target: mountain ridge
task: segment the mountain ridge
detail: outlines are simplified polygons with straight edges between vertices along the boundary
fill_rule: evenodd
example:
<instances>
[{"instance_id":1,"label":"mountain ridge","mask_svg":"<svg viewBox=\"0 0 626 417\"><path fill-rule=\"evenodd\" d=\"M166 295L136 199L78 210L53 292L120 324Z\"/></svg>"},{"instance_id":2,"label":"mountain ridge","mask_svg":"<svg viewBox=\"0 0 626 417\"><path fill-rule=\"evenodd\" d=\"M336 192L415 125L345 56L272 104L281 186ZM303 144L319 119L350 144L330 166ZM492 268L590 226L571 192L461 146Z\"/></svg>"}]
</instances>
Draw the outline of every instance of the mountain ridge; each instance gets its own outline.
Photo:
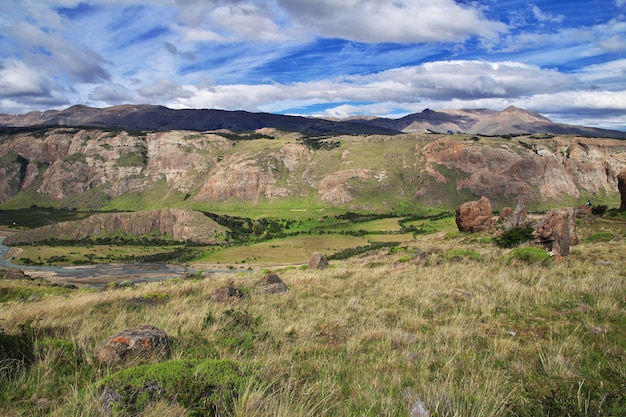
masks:
<instances>
[{"instance_id":1,"label":"mountain ridge","mask_svg":"<svg viewBox=\"0 0 626 417\"><path fill-rule=\"evenodd\" d=\"M530 133L569 134L591 137L626 139L626 132L622 131L556 123L541 114L511 106L501 111L485 109L432 110L427 108L420 112L407 115L398 119L370 116L356 116L343 119L299 116L237 110L233 111L212 109L173 109L158 105L136 104L125 104L103 108L75 105L62 110L37 111L14 115L0 113L0 127L55 126L103 127L157 131L178 130L207 131L225 129L238 132L269 128L313 134L383 134L390 135L404 133L464 133L484 135L500 135Z\"/></svg>"}]
</instances>

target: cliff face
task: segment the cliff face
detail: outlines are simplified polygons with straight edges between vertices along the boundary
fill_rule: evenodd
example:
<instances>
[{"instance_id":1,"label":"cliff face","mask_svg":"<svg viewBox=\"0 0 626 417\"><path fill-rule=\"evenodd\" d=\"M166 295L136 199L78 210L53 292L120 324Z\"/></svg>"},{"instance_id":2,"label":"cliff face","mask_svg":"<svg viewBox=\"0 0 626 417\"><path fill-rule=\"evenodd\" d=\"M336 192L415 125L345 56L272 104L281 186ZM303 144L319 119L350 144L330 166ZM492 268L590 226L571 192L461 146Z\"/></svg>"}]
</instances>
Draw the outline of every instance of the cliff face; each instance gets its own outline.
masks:
<instances>
[{"instance_id":1,"label":"cliff face","mask_svg":"<svg viewBox=\"0 0 626 417\"><path fill-rule=\"evenodd\" d=\"M430 143L418 151L428 174L423 184L417 191L416 196L433 204L441 204L446 200L434 191L443 184L451 185L456 192L466 192L476 196L486 196L494 201L521 200L528 203L544 201L557 201L566 197L577 199L581 197L581 192L592 194L600 192L613 193L617 190L617 175L626 165L626 143L618 140L568 137L558 137L549 139L536 139L524 138L517 141L498 141L490 143L482 143L444 138Z\"/></svg>"},{"instance_id":2,"label":"cliff face","mask_svg":"<svg viewBox=\"0 0 626 417\"><path fill-rule=\"evenodd\" d=\"M131 236L140 236L152 234L169 237L176 241L188 241L205 244L216 242L215 235L227 230L199 212L180 209L162 209L159 210L128 213L111 213L94 215L84 220L59 223L13 234L5 238L4 244L11 245L40 241L54 238L64 240L77 240L92 237L97 237L104 233L108 235L118 233Z\"/></svg>"},{"instance_id":3,"label":"cliff face","mask_svg":"<svg viewBox=\"0 0 626 417\"><path fill-rule=\"evenodd\" d=\"M268 137L256 139L218 132L206 133L182 131L156 132L134 132L76 128L48 128L13 132L5 131L0 134L0 203L9 201L20 193L35 204L43 205L55 201L67 207L101 207L117 197L144 195L152 190L153 204L158 207L164 183L168 192L174 191L180 195L180 203L187 200L207 203L237 200L252 202L292 198L350 208L393 208L397 202L415 202L419 204L457 204L471 197L487 196L496 203L510 204L514 201L558 203L564 197L576 199L583 193L617 193L617 174L626 168L626 142L619 140L558 136L548 139L535 139L525 136L509 140L502 138L473 138L469 135L443 135L411 134L392 136L340 136L329 139L341 145L318 148L305 145L298 134L263 131Z\"/></svg>"}]
</instances>

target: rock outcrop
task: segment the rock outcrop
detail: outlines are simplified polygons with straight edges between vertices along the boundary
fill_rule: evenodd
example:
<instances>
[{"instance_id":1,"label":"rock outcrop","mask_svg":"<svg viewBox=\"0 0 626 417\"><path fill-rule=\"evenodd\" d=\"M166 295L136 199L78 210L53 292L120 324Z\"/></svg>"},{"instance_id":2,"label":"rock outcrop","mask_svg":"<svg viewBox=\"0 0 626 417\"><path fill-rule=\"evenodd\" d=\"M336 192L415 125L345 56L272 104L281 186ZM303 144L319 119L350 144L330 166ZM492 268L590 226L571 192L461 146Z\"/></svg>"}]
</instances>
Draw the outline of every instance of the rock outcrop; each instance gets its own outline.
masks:
<instances>
[{"instance_id":1,"label":"rock outcrop","mask_svg":"<svg viewBox=\"0 0 626 417\"><path fill-rule=\"evenodd\" d=\"M541 220L533 234L535 243L542 246L553 255L556 255L564 257L569 255L570 247L579 243L578 237L576 232L575 211L573 208L559 208L551 211Z\"/></svg>"},{"instance_id":2,"label":"rock outcrop","mask_svg":"<svg viewBox=\"0 0 626 417\"><path fill-rule=\"evenodd\" d=\"M100 236L103 233L108 234L121 234L131 236L155 235L166 236L176 241L187 241L205 244L213 242L216 234L227 230L200 212L180 209L161 209L162 210L125 213L111 213L94 215L84 220L68 222L63 222L13 234L4 239L5 244L12 245L23 243L30 243L50 239L77 240Z\"/></svg>"},{"instance_id":3,"label":"rock outcrop","mask_svg":"<svg viewBox=\"0 0 626 417\"><path fill-rule=\"evenodd\" d=\"M137 327L125 330L113 335L95 349L95 353L99 363L111 366L124 361L141 356L166 356L169 352L170 338L164 331L153 326L149 325L142 325Z\"/></svg>"},{"instance_id":4,"label":"rock outcrop","mask_svg":"<svg viewBox=\"0 0 626 417\"><path fill-rule=\"evenodd\" d=\"M626 170L622 172L617 176L618 184L618 189L620 193L621 201L619 211L626 211Z\"/></svg>"},{"instance_id":5,"label":"rock outcrop","mask_svg":"<svg viewBox=\"0 0 626 417\"><path fill-rule=\"evenodd\" d=\"M492 209L489 199L483 196L477 201L473 201L467 202L456 208L456 221L459 231L464 232L487 232L493 229L494 225Z\"/></svg>"}]
</instances>

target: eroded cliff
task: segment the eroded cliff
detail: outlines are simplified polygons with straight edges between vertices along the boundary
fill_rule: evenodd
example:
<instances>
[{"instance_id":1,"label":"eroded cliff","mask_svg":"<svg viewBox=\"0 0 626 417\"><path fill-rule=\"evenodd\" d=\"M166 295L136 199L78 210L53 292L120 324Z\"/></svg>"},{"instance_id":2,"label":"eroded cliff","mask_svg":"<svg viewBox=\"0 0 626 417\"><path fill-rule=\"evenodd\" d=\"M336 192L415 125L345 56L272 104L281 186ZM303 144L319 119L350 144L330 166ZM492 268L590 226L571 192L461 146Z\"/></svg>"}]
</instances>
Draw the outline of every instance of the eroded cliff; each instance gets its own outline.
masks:
<instances>
[{"instance_id":1,"label":"eroded cliff","mask_svg":"<svg viewBox=\"0 0 626 417\"><path fill-rule=\"evenodd\" d=\"M311 146L311 140L298 134L266 129L253 135L224 132L191 132L185 131L147 132L63 127L2 132L0 136L0 204L15 199L32 204L98 208L105 207L120 196L146 202L137 196L150 196L150 206L163 207L168 205L162 199L173 194L177 204L202 204L235 201L257 202L293 199L348 208L390 209L400 202L453 205L474 197L486 196L496 203L511 204L518 199L528 203L557 203L564 198L577 199L597 193L617 195L617 174L626 168L626 142L621 140L584 138L575 136L495 138L449 135L410 134L391 136L338 136L324 139L314 138L320 146ZM147 208L138 203L128 209L138 210Z\"/></svg>"}]
</instances>

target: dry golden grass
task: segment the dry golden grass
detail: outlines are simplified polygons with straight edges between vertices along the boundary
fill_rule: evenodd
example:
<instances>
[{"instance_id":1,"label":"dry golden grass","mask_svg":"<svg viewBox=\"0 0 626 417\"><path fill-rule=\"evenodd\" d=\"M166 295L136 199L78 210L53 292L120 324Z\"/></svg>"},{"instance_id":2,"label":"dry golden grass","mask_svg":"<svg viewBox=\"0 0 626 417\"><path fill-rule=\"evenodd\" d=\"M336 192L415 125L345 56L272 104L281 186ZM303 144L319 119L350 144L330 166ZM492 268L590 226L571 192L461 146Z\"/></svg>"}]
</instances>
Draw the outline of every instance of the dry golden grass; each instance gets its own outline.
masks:
<instances>
[{"instance_id":1,"label":"dry golden grass","mask_svg":"<svg viewBox=\"0 0 626 417\"><path fill-rule=\"evenodd\" d=\"M81 363L65 370L69 375L57 376L63 360L44 352L30 369L8 381L14 388L4 390L0 413L20 415L93 415L98 412L97 402L88 387L114 370L95 364L92 350L110 335L138 324L153 324L175 338L171 359L229 358L244 363L251 380L234 405L234 416L405 416L419 398L435 416L467 416L560 415L600 415L625 410L624 397L618 397L626 374L626 287L625 242L583 243L565 261L531 264L508 258L508 253L474 237L445 238L441 235L428 235L407 244L405 250L390 255L386 249L332 264L327 270L313 271L290 268L275 270L290 288L286 294L269 296L253 291L263 272L215 275L202 280L177 280L102 291L78 290L63 296L40 296L29 301L0 303L1 326L6 334L17 334L29 322L38 340L47 337L70 342ZM217 288L231 284L246 290L245 298L227 303L209 302L208 295ZM152 307L129 306L126 299L154 293L168 295L165 303ZM185 411L172 404L157 403L141 415L184 415ZM480 254L480 259L444 256L449 249L470 249ZM32 412L33 402L50 401L41 411ZM59 385L51 389L46 378L53 378ZM82 409L67 405L82 402Z\"/></svg>"}]
</instances>

